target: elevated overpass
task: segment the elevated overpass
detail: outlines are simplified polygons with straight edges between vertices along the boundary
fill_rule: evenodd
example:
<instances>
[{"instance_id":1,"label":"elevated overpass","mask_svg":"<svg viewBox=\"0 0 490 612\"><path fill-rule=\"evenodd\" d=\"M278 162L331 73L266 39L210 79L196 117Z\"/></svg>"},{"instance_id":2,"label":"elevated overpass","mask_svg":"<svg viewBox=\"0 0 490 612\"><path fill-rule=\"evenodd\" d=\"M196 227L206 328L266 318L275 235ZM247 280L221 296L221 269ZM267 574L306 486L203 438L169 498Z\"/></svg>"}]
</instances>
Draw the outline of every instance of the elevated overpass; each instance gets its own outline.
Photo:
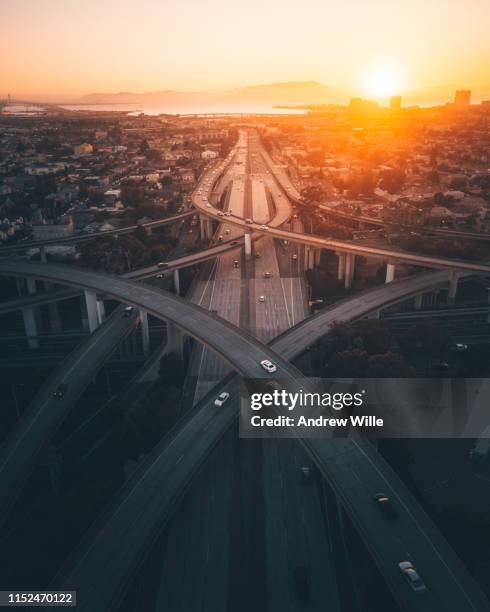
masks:
<instances>
[{"instance_id":1,"label":"elevated overpass","mask_svg":"<svg viewBox=\"0 0 490 612\"><path fill-rule=\"evenodd\" d=\"M429 225L418 226L418 225L401 224L400 227L405 230L425 234L430 234L450 238L455 237L465 239L484 241L490 241L490 233L474 232L464 230L448 229L432 227ZM318 207L331 216L357 222L383 227L390 224L383 220L375 217L371 217L364 215L355 215L344 212L324 204Z\"/></svg>"},{"instance_id":2,"label":"elevated overpass","mask_svg":"<svg viewBox=\"0 0 490 612\"><path fill-rule=\"evenodd\" d=\"M417 266L430 268L472 272L476 274L490 274L490 264L437 256L421 255L390 248L383 248L357 244L352 242L330 239L308 234L301 234L280 229L272 224L266 227L258 223L248 223L243 219L232 215L226 217L226 222L242 227L245 234L245 242L246 252L250 253L250 237L253 232L301 244L314 249L327 250L353 257L359 255L378 258L389 263L401 262ZM193 204L200 213L219 222L224 214L208 201L208 194L212 196L213 175L214 171L210 168L201 179L192 197ZM291 192L289 187L284 187L285 191L284 197Z\"/></svg>"},{"instance_id":3,"label":"elevated overpass","mask_svg":"<svg viewBox=\"0 0 490 612\"><path fill-rule=\"evenodd\" d=\"M129 226L110 230L91 233L77 234L70 236L56 238L45 240L35 240L31 241L27 240L9 245L0 246L0 257L4 254L9 254L36 248L42 249L50 246L63 245L69 245L87 241L102 237L123 235L131 233L138 229L150 230L187 219L194 214L193 210L183 213L162 219L140 224L136 224Z\"/></svg>"},{"instance_id":4,"label":"elevated overpass","mask_svg":"<svg viewBox=\"0 0 490 612\"><path fill-rule=\"evenodd\" d=\"M0 524L3 524L25 484L39 456L46 444L55 433L86 387L118 344L134 328L138 321L138 317L136 311L128 317L122 317L123 311L121 306L108 318L104 321L97 331L78 346L42 387L0 449ZM62 384L65 388L65 393L61 398L54 395Z\"/></svg>"},{"instance_id":5,"label":"elevated overpass","mask_svg":"<svg viewBox=\"0 0 490 612\"><path fill-rule=\"evenodd\" d=\"M383 459L367 445L350 440L325 440L303 439L301 443L340 498L402 609L422 611L444 610L458 612L489 610L487 602L465 569L442 537ZM182 428L178 427L155 452L150 455L98 522L82 541L56 580L56 586L75 585L85 596L79 605L82 610L106 611L118 600L187 485L189 477L201 466L203 458L237 417L237 391L233 391L232 403L224 410L216 410L213 404L215 395L211 394L201 409L192 412ZM39 263L0 262L0 274L29 276L108 293L114 298L146 310L155 316L171 320L191 335L214 349L245 377L265 377L258 363L263 358L269 358L278 365L278 378L300 380L302 375L270 349L210 314L174 296L128 281L98 274ZM397 567L397 562L407 556L414 561L431 588L423 598L417 598L407 587ZM385 521L372 503L372 496L381 489L397 500L401 516L394 522Z\"/></svg>"}]
</instances>

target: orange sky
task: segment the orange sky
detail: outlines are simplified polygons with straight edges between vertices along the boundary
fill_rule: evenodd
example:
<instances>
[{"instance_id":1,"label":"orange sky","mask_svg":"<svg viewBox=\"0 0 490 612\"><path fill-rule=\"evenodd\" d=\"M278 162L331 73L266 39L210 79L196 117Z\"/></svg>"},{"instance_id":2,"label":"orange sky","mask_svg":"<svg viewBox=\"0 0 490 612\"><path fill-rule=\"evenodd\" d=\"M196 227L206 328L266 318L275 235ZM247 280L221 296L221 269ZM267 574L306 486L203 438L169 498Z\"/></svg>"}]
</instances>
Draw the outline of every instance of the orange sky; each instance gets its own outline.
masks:
<instances>
[{"instance_id":1,"label":"orange sky","mask_svg":"<svg viewBox=\"0 0 490 612\"><path fill-rule=\"evenodd\" d=\"M449 95L457 87L467 87L490 97L490 2L486 0L306 0L247 0L137 0L0 0L0 95L10 93L16 96L75 96L92 92L179 90L217 90L275 81L315 80L333 87L350 87L362 93L376 95L376 81L394 81L400 93L437 87Z\"/></svg>"}]
</instances>

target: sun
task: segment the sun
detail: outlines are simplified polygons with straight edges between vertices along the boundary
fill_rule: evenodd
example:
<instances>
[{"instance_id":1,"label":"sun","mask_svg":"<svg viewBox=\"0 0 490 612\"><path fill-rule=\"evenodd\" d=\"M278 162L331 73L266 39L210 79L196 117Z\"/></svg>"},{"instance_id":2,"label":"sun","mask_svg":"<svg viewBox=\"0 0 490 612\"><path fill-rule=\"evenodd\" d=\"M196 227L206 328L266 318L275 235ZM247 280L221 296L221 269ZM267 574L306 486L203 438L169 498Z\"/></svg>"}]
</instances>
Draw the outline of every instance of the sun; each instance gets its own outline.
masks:
<instances>
[{"instance_id":1,"label":"sun","mask_svg":"<svg viewBox=\"0 0 490 612\"><path fill-rule=\"evenodd\" d=\"M364 89L368 95L377 98L387 97L399 93L402 83L401 73L399 67L392 63L386 63L373 66L367 70L364 79Z\"/></svg>"}]
</instances>

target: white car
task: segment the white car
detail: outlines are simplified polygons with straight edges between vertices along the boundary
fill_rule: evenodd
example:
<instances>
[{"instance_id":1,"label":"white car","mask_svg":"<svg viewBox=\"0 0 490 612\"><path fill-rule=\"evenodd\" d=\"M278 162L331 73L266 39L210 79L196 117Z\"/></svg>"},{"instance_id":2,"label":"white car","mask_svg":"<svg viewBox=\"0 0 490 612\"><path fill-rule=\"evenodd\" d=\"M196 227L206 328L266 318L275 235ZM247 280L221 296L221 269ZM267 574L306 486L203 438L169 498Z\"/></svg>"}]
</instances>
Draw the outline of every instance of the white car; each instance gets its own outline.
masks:
<instances>
[{"instance_id":1,"label":"white car","mask_svg":"<svg viewBox=\"0 0 490 612\"><path fill-rule=\"evenodd\" d=\"M276 372L277 368L271 361L266 359L261 361L260 364L261 365L263 369L270 373Z\"/></svg>"},{"instance_id":2,"label":"white car","mask_svg":"<svg viewBox=\"0 0 490 612\"><path fill-rule=\"evenodd\" d=\"M224 215L224 213L220 211L217 213L218 216L223 217Z\"/></svg>"},{"instance_id":3,"label":"white car","mask_svg":"<svg viewBox=\"0 0 490 612\"><path fill-rule=\"evenodd\" d=\"M246 218L245 221L246 224L252 224L254 223L252 219L248 218Z\"/></svg>"},{"instance_id":4,"label":"white car","mask_svg":"<svg viewBox=\"0 0 490 612\"><path fill-rule=\"evenodd\" d=\"M228 392L223 392L219 394L219 396L215 399L214 404L214 405L220 407L229 399L230 395Z\"/></svg>"},{"instance_id":5,"label":"white car","mask_svg":"<svg viewBox=\"0 0 490 612\"><path fill-rule=\"evenodd\" d=\"M259 300L257 301L261 302L265 302L266 299L264 295L260 295L259 298Z\"/></svg>"},{"instance_id":6,"label":"white car","mask_svg":"<svg viewBox=\"0 0 490 612\"><path fill-rule=\"evenodd\" d=\"M259 229L264 230L269 230L269 227L266 225L261 225L260 224Z\"/></svg>"},{"instance_id":7,"label":"white car","mask_svg":"<svg viewBox=\"0 0 490 612\"><path fill-rule=\"evenodd\" d=\"M398 567L410 586L416 593L420 594L424 593L427 589L425 584L415 569L413 565L410 561L403 561L398 564Z\"/></svg>"}]
</instances>

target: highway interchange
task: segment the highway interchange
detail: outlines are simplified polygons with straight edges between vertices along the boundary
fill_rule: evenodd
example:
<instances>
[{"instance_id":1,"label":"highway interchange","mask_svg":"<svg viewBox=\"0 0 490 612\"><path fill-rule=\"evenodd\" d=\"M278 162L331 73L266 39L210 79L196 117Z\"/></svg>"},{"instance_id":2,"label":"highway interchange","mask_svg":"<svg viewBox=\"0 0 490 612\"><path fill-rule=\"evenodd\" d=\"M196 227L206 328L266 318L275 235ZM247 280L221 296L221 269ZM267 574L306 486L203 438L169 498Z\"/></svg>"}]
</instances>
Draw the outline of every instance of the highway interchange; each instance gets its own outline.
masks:
<instances>
[{"instance_id":1,"label":"highway interchange","mask_svg":"<svg viewBox=\"0 0 490 612\"><path fill-rule=\"evenodd\" d=\"M279 366L278 378L299 379L302 375L285 361L294 358L324 331L328 320L357 318L403 296L411 295L446 280L448 272L434 272L364 293L286 331L306 315L305 296L300 274L287 276L279 271L292 266L293 245L284 259L281 247L266 232L292 242L291 232L273 229L260 231L267 237L254 244L262 257L247 261L241 255L239 269L233 266L236 254L225 252L217 259L215 270L196 284L195 302L221 315L217 317L200 307L147 286L86 271L71 272L60 266L4 261L0 262L0 274L34 277L104 293L174 323L226 361L232 369L250 378L267 376L258 364L266 356ZM75 584L87 595L80 608L86 610L107 610L118 599L186 488L192 476L219 442L224 457L229 452L230 435L225 436L237 418L237 380L230 377L226 383L233 396L226 410L218 410L212 405L217 391L213 386L224 374L221 364L202 358L196 377L205 383L197 397L198 403L179 427L158 445L82 542L60 575L58 583ZM301 440L301 444L338 495L368 547L402 610L487 610L489 606L452 551L397 478L370 445L346 440ZM201 201L201 212L225 222L218 231L236 232L245 222L234 217L252 215L257 224L249 225L254 231L269 219L270 209L265 186L270 190L277 213L268 224L272 227L281 213L280 226L291 213L284 214L286 198L285 178L269 175L271 166L254 160L250 152L242 160L239 153L221 181L233 184L227 201L235 216L224 219ZM275 572L274 610L291 599L291 585L287 565L288 556L308 556L314 567L329 566L328 537L294 533L298 522L285 516L279 522L266 525L268 573ZM306 460L298 444L272 440L265 446L263 477L268 518L299 502L297 468ZM430 588L423 598L418 598L406 587L395 563L403 557L413 559ZM372 503L373 490L391 491L403 511L396 523L387 524ZM219 483L215 508L225 505L226 483L230 481L230 473L217 456L214 481ZM332 596L333 572L326 588L314 593L315 605L328 604L334 611L338 606ZM246 328L263 343L284 332L269 348L225 322L220 317ZM313 526L318 508L310 498L302 508L309 520L304 522ZM212 587L203 580L195 593L215 598L219 583ZM211 534L221 520L210 510L207 515ZM291 541L282 552L279 544L283 533L291 534ZM108 596L97 603L89 594L99 593L103 586ZM212 553L225 566L228 560L219 550ZM191 528L196 529L195 511L189 511ZM311 543L306 551L295 545L303 540ZM241 274L248 265L255 275ZM242 307L242 292L248 300L248 307ZM236 166L249 166L249 174ZM288 478L286 488L282 482L283 474ZM100 570L111 565L108 575ZM207 554L207 543L203 541L202 550ZM265 303L257 300L260 295L265 295ZM173 551L180 549L176 540ZM313 584L320 584L320 575Z\"/></svg>"}]
</instances>

